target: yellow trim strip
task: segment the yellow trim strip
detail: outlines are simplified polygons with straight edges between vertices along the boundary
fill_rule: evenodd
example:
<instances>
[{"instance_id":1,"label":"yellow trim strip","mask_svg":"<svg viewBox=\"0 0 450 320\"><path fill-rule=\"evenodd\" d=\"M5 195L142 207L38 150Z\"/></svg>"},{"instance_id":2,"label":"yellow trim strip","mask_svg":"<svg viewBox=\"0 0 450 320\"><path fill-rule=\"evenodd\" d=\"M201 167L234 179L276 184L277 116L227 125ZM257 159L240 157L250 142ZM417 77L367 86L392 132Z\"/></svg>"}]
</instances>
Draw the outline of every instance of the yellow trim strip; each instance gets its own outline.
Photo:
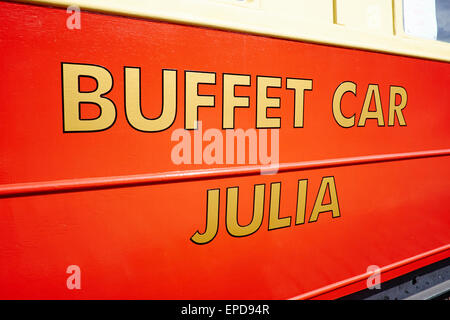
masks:
<instances>
[{"instance_id":1,"label":"yellow trim strip","mask_svg":"<svg viewBox=\"0 0 450 320\"><path fill-rule=\"evenodd\" d=\"M85 10L186 24L202 26L281 38L375 51L436 60L450 62L450 44L443 42L424 39L419 39L406 35L403 31L402 0L392 0L392 7L394 29L391 34L376 32L347 27L333 23L336 18L336 1L328 0L314 1L292 1L288 3L294 6L291 11L284 8L277 10L274 2L267 0L246 0L252 5L234 4L234 0L94 0L17 0L21 2L64 7L76 5ZM318 15L310 15L304 13L312 7ZM322 18L329 16L328 20Z\"/></svg>"}]
</instances>

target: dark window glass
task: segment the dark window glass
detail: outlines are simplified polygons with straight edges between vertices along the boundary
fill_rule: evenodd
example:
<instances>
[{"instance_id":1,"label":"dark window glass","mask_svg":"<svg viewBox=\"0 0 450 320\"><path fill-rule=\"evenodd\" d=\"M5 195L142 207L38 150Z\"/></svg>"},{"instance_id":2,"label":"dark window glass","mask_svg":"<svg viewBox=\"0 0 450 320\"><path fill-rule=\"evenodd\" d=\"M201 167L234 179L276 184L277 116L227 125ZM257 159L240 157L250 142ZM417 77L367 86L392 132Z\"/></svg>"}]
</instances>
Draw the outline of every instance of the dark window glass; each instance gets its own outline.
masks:
<instances>
[{"instance_id":1,"label":"dark window glass","mask_svg":"<svg viewBox=\"0 0 450 320\"><path fill-rule=\"evenodd\" d=\"M450 0L436 0L436 11L438 31L437 36L437 40L448 42L450 42Z\"/></svg>"}]
</instances>

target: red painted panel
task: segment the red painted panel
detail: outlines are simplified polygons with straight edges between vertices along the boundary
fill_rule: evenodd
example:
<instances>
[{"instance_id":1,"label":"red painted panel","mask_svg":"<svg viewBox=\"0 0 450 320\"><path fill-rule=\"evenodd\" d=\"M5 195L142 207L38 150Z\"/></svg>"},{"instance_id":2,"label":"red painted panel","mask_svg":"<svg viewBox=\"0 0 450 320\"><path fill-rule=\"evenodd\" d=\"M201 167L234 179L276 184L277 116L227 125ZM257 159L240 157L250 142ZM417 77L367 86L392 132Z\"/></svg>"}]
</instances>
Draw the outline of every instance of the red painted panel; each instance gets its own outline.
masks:
<instances>
[{"instance_id":1,"label":"red painted panel","mask_svg":"<svg viewBox=\"0 0 450 320\"><path fill-rule=\"evenodd\" d=\"M0 202L2 234L1 298L37 297L42 298L236 298L289 298L364 273L369 265L385 266L448 243L449 214L442 206L448 199L449 179L441 179L449 174L448 159L437 158L381 164L287 173L274 177L250 177L84 192L4 199ZM280 216L289 216L295 212L295 192L297 179L308 178L310 182L306 212L309 217L321 177L335 174L342 216L334 219L328 213L322 213L317 222L267 232L267 210L261 229L251 236L244 238L235 238L228 235L224 226L225 187L240 185L239 206L242 222L248 222L254 184L282 181ZM206 191L210 188L221 188L220 227L216 237L210 244L199 246L189 241L190 236L204 225L206 210ZM67 290L65 268L73 264L79 265L82 271L82 289L78 292ZM266 188L265 208L269 206L269 192ZM439 173L435 167L443 168Z\"/></svg>"},{"instance_id":2,"label":"red painted panel","mask_svg":"<svg viewBox=\"0 0 450 320\"><path fill-rule=\"evenodd\" d=\"M441 149L441 157L426 158L306 170L295 170L267 176L234 176L101 190L22 196L5 196L0 199L0 298L209 298L214 299L291 298L364 273L369 265L387 266L441 247L438 257L449 257L449 210L446 205L450 184L448 130L450 92L444 87L450 80L450 65L446 63L187 26L83 12L81 30L66 29L66 10L10 3L0 3L1 98L0 119L0 189L9 189L18 183L170 172L184 170L210 169L221 165L174 165L170 157L175 142L171 142L172 131L184 126L184 70L216 72L217 84L200 86L200 94L215 94L215 108L200 108L199 117L205 128L222 128L222 73L250 74L252 86L237 89L237 94L250 96L250 109L236 109L236 128L255 128L256 75L283 77L282 89L269 89L269 95L281 97L281 109L270 109L269 115L281 117L280 144L280 164L305 161ZM117 105L117 121L106 131L86 133L62 133L61 62L95 64L108 68L114 79L114 86L108 96ZM170 129L154 134L135 131L125 120L123 66L141 67L143 111L149 117L156 117L161 110L161 72L162 68L178 70L177 117ZM364 127L341 128L334 120L331 107L334 90L343 80L357 83L357 95L343 97L343 112L348 115L361 110L368 84L379 84L385 120L387 124L390 85L403 86L408 92L408 102L404 112L407 126L379 127L376 120L368 120ZM308 179L307 218L311 212L321 179L327 175L335 178L341 216L333 219L330 213L321 213L317 222L267 232L270 183L281 182L280 216L295 216L298 179ZM239 220L249 222L252 213L253 185L266 183L264 220L261 228L253 236L233 238L225 230L226 187L239 186ZM189 240L195 231L204 229L207 189L221 188L219 232L210 244L198 246ZM305 94L305 128L293 128L293 92L286 89L285 77L313 79L313 90ZM66 286L66 267L73 264L80 266L82 273L82 290L68 290ZM351 289L345 287L325 297L332 298L364 288L364 281ZM404 266L400 274L421 266L420 262ZM86 116L95 116L95 109L84 110Z\"/></svg>"}]
</instances>

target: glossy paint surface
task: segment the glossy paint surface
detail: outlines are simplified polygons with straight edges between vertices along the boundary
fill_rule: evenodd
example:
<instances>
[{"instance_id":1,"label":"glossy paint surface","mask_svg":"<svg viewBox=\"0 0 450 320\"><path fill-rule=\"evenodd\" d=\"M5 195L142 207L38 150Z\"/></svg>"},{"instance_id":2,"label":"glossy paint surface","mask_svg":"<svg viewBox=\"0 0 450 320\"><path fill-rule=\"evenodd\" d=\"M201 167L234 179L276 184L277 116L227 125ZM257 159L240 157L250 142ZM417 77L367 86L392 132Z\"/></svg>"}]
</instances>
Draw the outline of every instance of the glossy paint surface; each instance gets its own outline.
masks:
<instances>
[{"instance_id":1,"label":"glossy paint surface","mask_svg":"<svg viewBox=\"0 0 450 320\"><path fill-rule=\"evenodd\" d=\"M81 13L81 30L66 29L67 12L61 9L2 2L0 6L0 239L0 299L252 299L333 298L366 288L366 275L344 284L340 282L365 274L369 265L393 266L380 276L383 281L449 256L450 130L448 124L450 117L450 67L448 63L165 23L86 12ZM200 85L200 94L215 95L215 108L198 108L203 130L222 127L222 74L230 73L251 75L251 86L236 88L236 94L250 97L250 108L235 109L235 128L255 129L256 107L256 76L282 77L282 87L269 89L269 96L280 97L281 108L268 110L269 116L282 118L279 134L280 165L291 168L272 175L261 175L249 165L174 164L171 159L173 131L184 126L184 74L186 70L216 73L216 85ZM115 85L107 96L116 104L117 118L112 128L99 132L63 133L61 66L63 62L101 65L112 73ZM141 67L142 108L147 117L156 118L161 111L161 69L177 69L177 116L172 126L165 131L150 133L137 131L128 124L124 110L124 66ZM344 80L357 83L356 97L348 92L342 100L342 113L358 118L369 84L378 84L386 126L378 126L376 120L368 119L364 127L341 128L333 118L332 107L333 92ZM306 220L311 213L322 177L334 176L339 201L340 217L332 218L331 213L321 213L317 222L295 225L298 179L308 179ZM225 227L226 189L239 186L239 221L244 225L252 220L253 190L255 184L265 184L264 216L261 228L250 236L238 238L229 235ZM197 230L204 231L208 189L220 189L219 230L212 243L197 246L189 239ZM304 128L293 128L294 92L286 89L286 78L313 79L313 90L305 93ZM388 126L389 87L394 85L406 88L408 100L404 113L407 126ZM290 227L268 231L270 184L281 181L280 217L292 216ZM66 267L77 264L81 270L81 290L68 290ZM336 163L333 159L351 159L359 157L375 157L377 161ZM98 112L92 105L84 105L85 117L95 117ZM93 90L96 85L86 80L82 84L86 90ZM137 183L110 183L117 177ZM393 159L390 154L414 154ZM34 193L25 191L31 186L36 186ZM316 165L301 166L308 161ZM326 167L319 161L330 161Z\"/></svg>"}]
</instances>

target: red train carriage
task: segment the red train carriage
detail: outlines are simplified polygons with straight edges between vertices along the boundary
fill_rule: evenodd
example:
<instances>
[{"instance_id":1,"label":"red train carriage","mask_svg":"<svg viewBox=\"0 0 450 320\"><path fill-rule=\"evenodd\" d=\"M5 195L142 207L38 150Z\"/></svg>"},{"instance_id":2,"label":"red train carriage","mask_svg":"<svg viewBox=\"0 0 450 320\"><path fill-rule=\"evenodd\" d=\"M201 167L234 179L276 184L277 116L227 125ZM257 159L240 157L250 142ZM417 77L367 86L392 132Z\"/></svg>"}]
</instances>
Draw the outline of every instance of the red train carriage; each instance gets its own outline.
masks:
<instances>
[{"instance_id":1,"label":"red train carriage","mask_svg":"<svg viewBox=\"0 0 450 320\"><path fill-rule=\"evenodd\" d=\"M382 285L393 279L438 262L441 268L448 268L449 249L450 129L450 49L440 18L446 7L440 2L397 1L205 1L52 1L0 2L1 101L0 140L0 299L333 299Z\"/></svg>"}]
</instances>

